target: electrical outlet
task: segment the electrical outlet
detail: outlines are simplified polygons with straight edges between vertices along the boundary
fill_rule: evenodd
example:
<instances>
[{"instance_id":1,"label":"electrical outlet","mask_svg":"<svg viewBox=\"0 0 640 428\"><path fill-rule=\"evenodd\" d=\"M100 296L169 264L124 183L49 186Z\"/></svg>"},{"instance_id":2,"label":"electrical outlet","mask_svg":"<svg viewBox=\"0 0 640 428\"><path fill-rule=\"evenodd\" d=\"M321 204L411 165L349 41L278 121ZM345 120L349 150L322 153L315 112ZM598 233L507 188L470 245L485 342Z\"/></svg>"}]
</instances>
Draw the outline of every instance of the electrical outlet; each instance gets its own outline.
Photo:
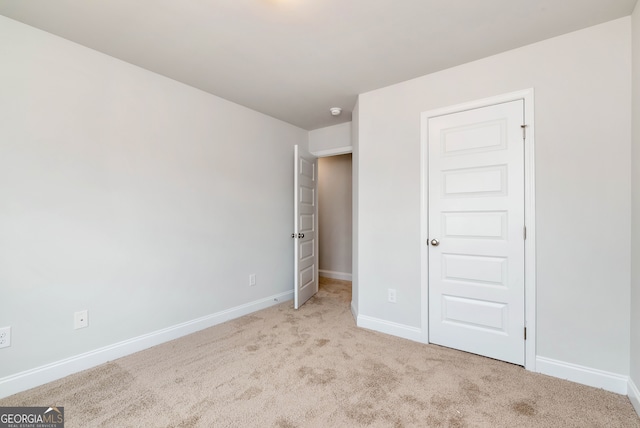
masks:
<instances>
[{"instance_id":1,"label":"electrical outlet","mask_svg":"<svg viewBox=\"0 0 640 428\"><path fill-rule=\"evenodd\" d=\"M256 284L256 274L250 274L249 277L249 285L251 286L255 286Z\"/></svg>"},{"instance_id":2,"label":"electrical outlet","mask_svg":"<svg viewBox=\"0 0 640 428\"><path fill-rule=\"evenodd\" d=\"M1 328L0 329L0 348L10 347L11 343L11 327L3 327Z\"/></svg>"},{"instance_id":3,"label":"electrical outlet","mask_svg":"<svg viewBox=\"0 0 640 428\"><path fill-rule=\"evenodd\" d=\"M79 329L88 327L88 310L82 310L84 311L79 311L74 313L74 329Z\"/></svg>"},{"instance_id":4,"label":"electrical outlet","mask_svg":"<svg viewBox=\"0 0 640 428\"><path fill-rule=\"evenodd\" d=\"M396 303L396 289L388 289L388 302L392 303Z\"/></svg>"}]
</instances>

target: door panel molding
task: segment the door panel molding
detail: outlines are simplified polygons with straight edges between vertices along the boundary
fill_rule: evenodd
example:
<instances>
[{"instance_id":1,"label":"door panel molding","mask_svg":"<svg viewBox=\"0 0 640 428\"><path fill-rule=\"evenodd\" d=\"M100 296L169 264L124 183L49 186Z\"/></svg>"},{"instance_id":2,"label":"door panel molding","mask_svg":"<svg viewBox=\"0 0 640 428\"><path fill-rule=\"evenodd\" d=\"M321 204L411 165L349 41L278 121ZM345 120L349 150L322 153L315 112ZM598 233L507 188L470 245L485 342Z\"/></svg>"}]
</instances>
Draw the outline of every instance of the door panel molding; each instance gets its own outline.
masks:
<instances>
[{"instance_id":1,"label":"door panel molding","mask_svg":"<svg viewBox=\"0 0 640 428\"><path fill-rule=\"evenodd\" d=\"M526 127L526 140L524 150L524 205L526 233L524 262L525 270L525 326L527 330L527 339L525 343L525 368L530 371L536 371L536 267L535 250L536 246L535 213L535 157L534 92L533 88L423 112L421 116L421 229L420 237L421 241L421 341L429 344L429 303L428 299L429 285L428 281L429 271L428 260L429 248L426 242L429 238L428 221L429 208L428 204L429 170L428 119L441 116L519 100L524 100L524 115ZM453 138L448 147L452 149L475 151L485 151L491 148L471 147L461 147ZM490 187L496 184L495 177L487 176L486 184ZM491 196L477 195L482 198ZM473 128L469 132L475 132Z\"/></svg>"}]
</instances>

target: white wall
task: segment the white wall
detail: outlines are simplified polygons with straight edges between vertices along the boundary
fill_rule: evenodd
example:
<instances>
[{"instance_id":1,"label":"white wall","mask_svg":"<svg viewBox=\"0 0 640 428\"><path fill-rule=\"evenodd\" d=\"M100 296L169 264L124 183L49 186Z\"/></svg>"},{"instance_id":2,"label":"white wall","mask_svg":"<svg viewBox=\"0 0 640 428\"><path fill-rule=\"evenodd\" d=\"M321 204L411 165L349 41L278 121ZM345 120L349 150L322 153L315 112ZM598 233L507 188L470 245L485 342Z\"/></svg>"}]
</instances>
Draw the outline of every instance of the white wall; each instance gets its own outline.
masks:
<instances>
[{"instance_id":1,"label":"white wall","mask_svg":"<svg viewBox=\"0 0 640 428\"><path fill-rule=\"evenodd\" d=\"M633 30L632 52L633 58L633 133L632 168L633 172L632 185L632 197L633 201L632 214L632 259L631 298L631 378L636 388L640 387L640 3L638 3L632 16ZM636 389L636 409L640 414L640 392Z\"/></svg>"},{"instance_id":2,"label":"white wall","mask_svg":"<svg viewBox=\"0 0 640 428\"><path fill-rule=\"evenodd\" d=\"M12 326L12 347L0 350L0 378L98 348L292 290L292 145L307 144L308 133L301 129L19 23L0 16L0 326ZM89 310L89 329L73 330L73 311ZM248 274L257 274L257 286L248 287Z\"/></svg>"},{"instance_id":3,"label":"white wall","mask_svg":"<svg viewBox=\"0 0 640 428\"><path fill-rule=\"evenodd\" d=\"M352 133L351 138L353 150L352 153L352 244L352 298L351 307L353 315L357 318L359 310L359 215L359 130L360 114L359 101L357 101L352 111Z\"/></svg>"},{"instance_id":4,"label":"white wall","mask_svg":"<svg viewBox=\"0 0 640 428\"><path fill-rule=\"evenodd\" d=\"M329 156L343 154L352 152L352 144L351 139L352 135L351 122L348 122L315 130L309 131L309 151L316 156Z\"/></svg>"},{"instance_id":5,"label":"white wall","mask_svg":"<svg viewBox=\"0 0 640 428\"><path fill-rule=\"evenodd\" d=\"M352 266L352 154L325 157L318 159L318 195L319 199L318 208L319 232L319 274L326 277L347 280L351 280Z\"/></svg>"},{"instance_id":6,"label":"white wall","mask_svg":"<svg viewBox=\"0 0 640 428\"><path fill-rule=\"evenodd\" d=\"M537 352L540 356L623 375L629 372L630 332L629 293L630 273L630 110L631 72L630 21L628 17L361 95L359 99L359 126L357 178L359 185L357 218L359 241L358 270L359 316L409 328L421 328L420 243L420 112L529 88L535 88L537 259ZM397 304L386 303L386 288L397 288Z\"/></svg>"}]
</instances>

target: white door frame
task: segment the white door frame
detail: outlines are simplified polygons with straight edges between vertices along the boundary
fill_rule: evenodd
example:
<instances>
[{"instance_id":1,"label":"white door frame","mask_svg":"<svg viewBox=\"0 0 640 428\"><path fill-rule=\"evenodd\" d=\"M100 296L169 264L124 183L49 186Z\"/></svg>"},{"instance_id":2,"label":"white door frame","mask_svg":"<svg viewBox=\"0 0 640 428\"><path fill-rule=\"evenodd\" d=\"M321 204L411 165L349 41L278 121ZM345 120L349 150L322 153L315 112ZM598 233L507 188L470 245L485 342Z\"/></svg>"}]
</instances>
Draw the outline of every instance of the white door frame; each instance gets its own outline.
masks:
<instances>
[{"instance_id":1,"label":"white door frame","mask_svg":"<svg viewBox=\"0 0 640 428\"><path fill-rule=\"evenodd\" d=\"M429 118L488 106L523 99L524 103L524 110L526 139L524 152L525 190L525 222L527 233L525 244L525 325L527 333L525 344L525 368L530 371L535 371L536 355L536 262L535 251L536 247L535 214L535 199L534 100L534 89L529 89L510 93L457 105L426 111L421 114L421 255L421 320L422 342L429 343L429 328L428 275L429 271L428 262L428 200L425 196L428 189L428 178L429 174L428 165L428 122Z\"/></svg>"}]
</instances>

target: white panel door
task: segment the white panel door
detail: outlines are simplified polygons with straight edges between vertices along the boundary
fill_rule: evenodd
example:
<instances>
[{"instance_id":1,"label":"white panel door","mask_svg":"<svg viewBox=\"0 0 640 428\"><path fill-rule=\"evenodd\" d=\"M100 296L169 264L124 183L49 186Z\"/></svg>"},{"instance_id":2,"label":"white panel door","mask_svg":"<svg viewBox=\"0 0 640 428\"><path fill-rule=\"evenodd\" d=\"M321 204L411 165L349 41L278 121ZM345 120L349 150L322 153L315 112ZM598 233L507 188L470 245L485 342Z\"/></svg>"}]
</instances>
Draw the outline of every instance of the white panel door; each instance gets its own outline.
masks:
<instances>
[{"instance_id":1,"label":"white panel door","mask_svg":"<svg viewBox=\"0 0 640 428\"><path fill-rule=\"evenodd\" d=\"M318 291L317 236L317 159L297 144L294 149L294 232L292 236L294 243L294 306L296 310Z\"/></svg>"},{"instance_id":2,"label":"white panel door","mask_svg":"<svg viewBox=\"0 0 640 428\"><path fill-rule=\"evenodd\" d=\"M525 353L524 330L524 225L524 146L522 126L524 122L524 100L519 100L501 104L430 118L428 122L429 170L428 180L429 282L429 342L466 351L513 363L523 365Z\"/></svg>"}]
</instances>

